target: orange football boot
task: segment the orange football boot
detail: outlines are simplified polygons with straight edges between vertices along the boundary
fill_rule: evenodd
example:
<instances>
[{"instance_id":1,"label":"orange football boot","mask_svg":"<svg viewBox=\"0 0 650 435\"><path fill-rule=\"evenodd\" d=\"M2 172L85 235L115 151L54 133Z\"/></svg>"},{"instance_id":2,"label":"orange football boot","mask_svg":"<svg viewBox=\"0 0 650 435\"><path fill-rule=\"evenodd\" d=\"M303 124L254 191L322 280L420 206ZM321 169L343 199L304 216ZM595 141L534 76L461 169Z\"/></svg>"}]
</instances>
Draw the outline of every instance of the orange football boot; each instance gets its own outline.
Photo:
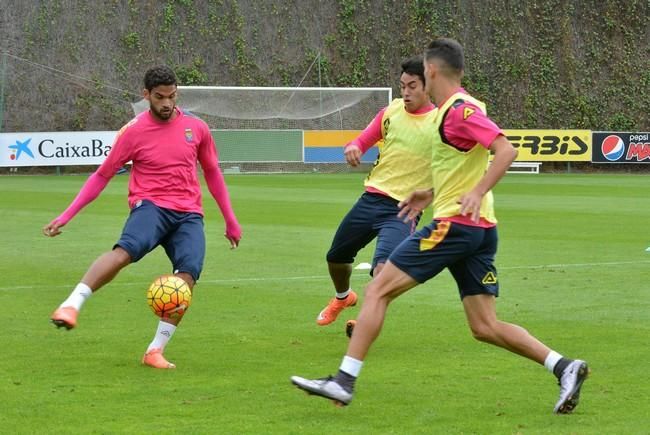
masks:
<instances>
[{"instance_id":1,"label":"orange football boot","mask_svg":"<svg viewBox=\"0 0 650 435\"><path fill-rule=\"evenodd\" d=\"M317 318L317 324L321 326L327 325L335 321L341 311L346 308L356 305L358 299L357 294L353 291L351 291L345 299L339 299L335 298L331 299L329 303L319 314Z\"/></svg>"},{"instance_id":2,"label":"orange football boot","mask_svg":"<svg viewBox=\"0 0 650 435\"><path fill-rule=\"evenodd\" d=\"M65 307L60 307L54 311L51 316L51 320L53 324L57 326L57 328L64 327L69 330L76 327L79 311L73 307L67 306Z\"/></svg>"},{"instance_id":3,"label":"orange football boot","mask_svg":"<svg viewBox=\"0 0 650 435\"><path fill-rule=\"evenodd\" d=\"M175 364L169 362L163 357L161 349L156 348L147 352L143 357L142 362L143 364L154 368L163 369L172 369L176 368Z\"/></svg>"}]
</instances>

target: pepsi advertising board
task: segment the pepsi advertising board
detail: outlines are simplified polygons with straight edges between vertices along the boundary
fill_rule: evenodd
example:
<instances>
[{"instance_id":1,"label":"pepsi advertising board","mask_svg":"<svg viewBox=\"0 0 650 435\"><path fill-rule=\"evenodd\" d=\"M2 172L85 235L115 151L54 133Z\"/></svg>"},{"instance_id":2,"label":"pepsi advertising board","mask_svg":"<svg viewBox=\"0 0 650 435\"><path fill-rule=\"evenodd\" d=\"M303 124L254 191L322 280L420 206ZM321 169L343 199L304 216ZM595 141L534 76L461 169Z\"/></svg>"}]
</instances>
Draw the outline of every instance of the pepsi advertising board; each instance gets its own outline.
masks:
<instances>
[{"instance_id":1,"label":"pepsi advertising board","mask_svg":"<svg viewBox=\"0 0 650 435\"><path fill-rule=\"evenodd\" d=\"M629 132L593 132L592 163L650 163L650 132L633 133Z\"/></svg>"}]
</instances>

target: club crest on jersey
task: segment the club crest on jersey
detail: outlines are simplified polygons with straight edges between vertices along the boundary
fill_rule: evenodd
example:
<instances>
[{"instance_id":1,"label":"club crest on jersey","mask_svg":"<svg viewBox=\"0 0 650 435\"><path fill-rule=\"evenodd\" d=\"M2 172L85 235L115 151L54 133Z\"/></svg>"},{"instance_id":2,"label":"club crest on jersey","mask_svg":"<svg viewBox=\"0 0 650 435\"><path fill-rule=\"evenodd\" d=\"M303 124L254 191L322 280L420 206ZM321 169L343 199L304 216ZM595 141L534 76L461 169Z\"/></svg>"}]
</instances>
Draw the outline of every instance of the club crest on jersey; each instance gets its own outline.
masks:
<instances>
[{"instance_id":1,"label":"club crest on jersey","mask_svg":"<svg viewBox=\"0 0 650 435\"><path fill-rule=\"evenodd\" d=\"M495 284L497 283L497 279L496 275L492 272L491 271L486 273L481 282L484 284Z\"/></svg>"},{"instance_id":2,"label":"club crest on jersey","mask_svg":"<svg viewBox=\"0 0 650 435\"><path fill-rule=\"evenodd\" d=\"M192 128L186 128L185 131L185 138L187 142L191 142L193 138L193 133L191 129Z\"/></svg>"}]
</instances>

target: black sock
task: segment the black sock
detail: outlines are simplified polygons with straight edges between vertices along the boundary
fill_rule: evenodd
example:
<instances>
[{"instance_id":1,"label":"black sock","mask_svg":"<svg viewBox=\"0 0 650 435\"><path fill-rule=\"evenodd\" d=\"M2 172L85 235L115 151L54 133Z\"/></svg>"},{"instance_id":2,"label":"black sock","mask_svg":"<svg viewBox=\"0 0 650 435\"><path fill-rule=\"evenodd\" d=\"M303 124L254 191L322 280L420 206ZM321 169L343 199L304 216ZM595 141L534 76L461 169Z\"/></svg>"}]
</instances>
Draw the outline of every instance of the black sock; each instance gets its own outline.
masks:
<instances>
[{"instance_id":1,"label":"black sock","mask_svg":"<svg viewBox=\"0 0 650 435\"><path fill-rule=\"evenodd\" d=\"M555 376L559 379L560 379L565 369L573 360L562 357L556 364L553 369L553 372Z\"/></svg>"},{"instance_id":2,"label":"black sock","mask_svg":"<svg viewBox=\"0 0 650 435\"><path fill-rule=\"evenodd\" d=\"M339 370L337 374L334 377L334 381L338 383L345 390L349 393L352 393L356 379L357 378L343 371Z\"/></svg>"}]
</instances>

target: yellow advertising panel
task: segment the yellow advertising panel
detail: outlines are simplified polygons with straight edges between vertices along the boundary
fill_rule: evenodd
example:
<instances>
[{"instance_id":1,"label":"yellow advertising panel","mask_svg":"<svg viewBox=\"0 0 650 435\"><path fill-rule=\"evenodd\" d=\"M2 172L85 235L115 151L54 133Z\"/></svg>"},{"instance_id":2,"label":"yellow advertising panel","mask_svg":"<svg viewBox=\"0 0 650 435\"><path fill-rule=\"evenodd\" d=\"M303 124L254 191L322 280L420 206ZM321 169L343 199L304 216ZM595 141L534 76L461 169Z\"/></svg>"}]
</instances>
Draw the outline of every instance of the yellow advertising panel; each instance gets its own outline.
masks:
<instances>
[{"instance_id":1,"label":"yellow advertising panel","mask_svg":"<svg viewBox=\"0 0 650 435\"><path fill-rule=\"evenodd\" d=\"M508 129L503 131L513 145L519 152L516 161L538 161L542 162L547 161L551 162L576 161L591 161L592 136L590 130L530 130Z\"/></svg>"}]
</instances>

